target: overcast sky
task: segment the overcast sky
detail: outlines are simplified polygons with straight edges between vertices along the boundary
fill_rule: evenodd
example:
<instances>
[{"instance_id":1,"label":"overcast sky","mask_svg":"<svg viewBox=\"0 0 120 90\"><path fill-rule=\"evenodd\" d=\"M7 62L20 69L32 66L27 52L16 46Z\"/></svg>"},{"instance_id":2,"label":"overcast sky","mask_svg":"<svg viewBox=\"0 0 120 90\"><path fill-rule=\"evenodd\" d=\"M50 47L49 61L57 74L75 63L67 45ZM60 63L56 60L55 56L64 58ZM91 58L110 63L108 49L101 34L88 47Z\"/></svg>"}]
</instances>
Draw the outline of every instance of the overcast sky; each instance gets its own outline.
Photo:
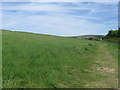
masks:
<instances>
[{"instance_id":1,"label":"overcast sky","mask_svg":"<svg viewBox=\"0 0 120 90\"><path fill-rule=\"evenodd\" d=\"M90 34L105 34L111 29L117 29L118 27L118 3L116 2L111 3L109 2L102 3L100 2L35 2L3 2L1 7L0 10L2 10L2 28L4 29L20 31L31 32L44 34L48 34L62 36L74 36Z\"/></svg>"}]
</instances>

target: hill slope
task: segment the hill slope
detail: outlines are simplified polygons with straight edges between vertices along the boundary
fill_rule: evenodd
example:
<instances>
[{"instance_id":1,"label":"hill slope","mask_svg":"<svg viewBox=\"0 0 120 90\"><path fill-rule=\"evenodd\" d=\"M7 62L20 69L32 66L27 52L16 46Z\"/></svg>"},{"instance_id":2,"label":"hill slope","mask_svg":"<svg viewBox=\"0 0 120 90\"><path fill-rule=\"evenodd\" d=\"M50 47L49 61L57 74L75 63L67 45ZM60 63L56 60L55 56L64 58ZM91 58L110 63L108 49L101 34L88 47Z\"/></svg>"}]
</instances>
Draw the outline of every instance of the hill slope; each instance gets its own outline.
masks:
<instances>
[{"instance_id":1,"label":"hill slope","mask_svg":"<svg viewBox=\"0 0 120 90\"><path fill-rule=\"evenodd\" d=\"M7 31L3 30L2 55L3 53L3 87L6 88L10 87L15 88L21 87L26 88L31 88L35 87L38 88L47 87L52 88L65 87L63 88L72 87L82 87L80 88L87 87L117 87L117 61L116 54L117 48L118 47L114 48L114 54L109 50L112 50L114 45L113 44L109 44L110 47L106 47L108 44L104 42L100 42L92 41L76 38L66 38L54 36L43 35L28 33ZM107 72L106 68L109 70L114 70L112 71ZM111 62L113 63L110 67ZM103 63L105 62L109 64L107 64ZM102 66L102 70L100 69ZM111 81L112 79L112 83L110 83Z\"/></svg>"}]
</instances>

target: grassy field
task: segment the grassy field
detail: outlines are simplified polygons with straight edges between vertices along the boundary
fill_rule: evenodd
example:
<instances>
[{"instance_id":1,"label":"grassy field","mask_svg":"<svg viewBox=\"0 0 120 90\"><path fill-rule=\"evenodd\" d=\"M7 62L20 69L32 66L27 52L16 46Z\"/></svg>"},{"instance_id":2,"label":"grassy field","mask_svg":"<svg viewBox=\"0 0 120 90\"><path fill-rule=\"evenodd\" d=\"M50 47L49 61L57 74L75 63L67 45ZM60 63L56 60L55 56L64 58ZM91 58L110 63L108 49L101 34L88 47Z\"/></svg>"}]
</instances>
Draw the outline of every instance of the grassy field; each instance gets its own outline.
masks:
<instances>
[{"instance_id":1,"label":"grassy field","mask_svg":"<svg viewBox=\"0 0 120 90\"><path fill-rule=\"evenodd\" d=\"M106 87L117 88L118 86L118 82L117 84L118 78L117 73L118 64L117 53L118 47L117 49L117 44L104 42L93 41L76 38L69 38L61 37L46 35L35 34L22 32L17 32L7 31L3 30L2 35L2 57L3 83L3 87L6 88L19 88L17 87L24 88L72 88L76 87L83 88L93 88L91 87L100 88L108 88Z\"/></svg>"}]
</instances>

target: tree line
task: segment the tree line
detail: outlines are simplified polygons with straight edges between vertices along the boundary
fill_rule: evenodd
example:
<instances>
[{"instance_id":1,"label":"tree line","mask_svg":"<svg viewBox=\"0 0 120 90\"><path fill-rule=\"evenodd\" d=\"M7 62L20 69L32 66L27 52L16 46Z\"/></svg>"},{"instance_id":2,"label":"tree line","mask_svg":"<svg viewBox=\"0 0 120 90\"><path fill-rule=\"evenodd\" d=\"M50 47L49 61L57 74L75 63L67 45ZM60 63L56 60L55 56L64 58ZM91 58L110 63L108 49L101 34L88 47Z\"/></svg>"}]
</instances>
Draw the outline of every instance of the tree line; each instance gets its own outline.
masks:
<instances>
[{"instance_id":1,"label":"tree line","mask_svg":"<svg viewBox=\"0 0 120 90\"><path fill-rule=\"evenodd\" d=\"M110 30L106 36L106 38L119 37L120 37L120 28L117 30Z\"/></svg>"}]
</instances>

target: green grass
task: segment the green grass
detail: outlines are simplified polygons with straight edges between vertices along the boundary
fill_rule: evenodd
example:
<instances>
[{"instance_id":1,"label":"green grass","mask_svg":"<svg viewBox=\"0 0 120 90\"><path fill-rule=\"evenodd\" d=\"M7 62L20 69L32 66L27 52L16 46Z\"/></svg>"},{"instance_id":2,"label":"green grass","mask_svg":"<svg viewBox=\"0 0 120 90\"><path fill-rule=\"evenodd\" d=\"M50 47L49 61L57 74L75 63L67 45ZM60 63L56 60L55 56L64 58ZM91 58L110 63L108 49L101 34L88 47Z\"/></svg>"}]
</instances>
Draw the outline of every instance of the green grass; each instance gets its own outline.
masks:
<instances>
[{"instance_id":1,"label":"green grass","mask_svg":"<svg viewBox=\"0 0 120 90\"><path fill-rule=\"evenodd\" d=\"M111 37L103 39L107 41L109 42L118 43L120 41L120 37Z\"/></svg>"},{"instance_id":2,"label":"green grass","mask_svg":"<svg viewBox=\"0 0 120 90\"><path fill-rule=\"evenodd\" d=\"M3 83L3 87L6 88L55 88L59 88L78 87L82 88L86 87L86 84L94 82L102 81L103 78L103 81L106 77L102 75L98 74L97 75L98 71L95 71L92 66L96 64L96 57L99 53L98 49L101 44L102 46L101 42L91 41L82 39L74 38L69 38L61 37L46 35L35 34L22 32L15 32L3 30L2 37L2 62ZM96 87L98 86L92 86L92 85L88 87ZM116 63L117 60L112 61ZM92 44L93 45L88 45L88 44ZM101 86L103 85L99 86L99 87L103 87Z\"/></svg>"}]
</instances>

